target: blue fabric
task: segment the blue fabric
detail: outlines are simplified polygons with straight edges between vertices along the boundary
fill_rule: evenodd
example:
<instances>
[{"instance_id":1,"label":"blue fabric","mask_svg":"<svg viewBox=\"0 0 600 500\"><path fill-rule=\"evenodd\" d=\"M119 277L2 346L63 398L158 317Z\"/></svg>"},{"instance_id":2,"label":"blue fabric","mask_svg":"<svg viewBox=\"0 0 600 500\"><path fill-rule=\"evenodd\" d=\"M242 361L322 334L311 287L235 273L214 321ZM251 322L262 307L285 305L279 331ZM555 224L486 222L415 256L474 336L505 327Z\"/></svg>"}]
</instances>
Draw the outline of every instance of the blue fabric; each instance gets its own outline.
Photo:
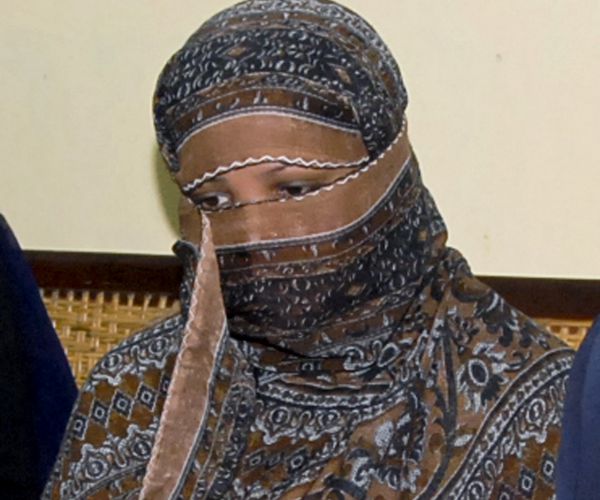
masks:
<instances>
[{"instance_id":1,"label":"blue fabric","mask_svg":"<svg viewBox=\"0 0 600 500\"><path fill-rule=\"evenodd\" d=\"M600 316L588 333L576 355L568 383L557 473L557 500L587 500L600 499Z\"/></svg>"},{"instance_id":2,"label":"blue fabric","mask_svg":"<svg viewBox=\"0 0 600 500\"><path fill-rule=\"evenodd\" d=\"M0 214L0 428L3 434L0 440L0 490L3 498L38 498L57 455L68 418L77 395L77 387L60 342L54 330L40 296L37 284L20 248L5 219Z\"/></svg>"}]
</instances>

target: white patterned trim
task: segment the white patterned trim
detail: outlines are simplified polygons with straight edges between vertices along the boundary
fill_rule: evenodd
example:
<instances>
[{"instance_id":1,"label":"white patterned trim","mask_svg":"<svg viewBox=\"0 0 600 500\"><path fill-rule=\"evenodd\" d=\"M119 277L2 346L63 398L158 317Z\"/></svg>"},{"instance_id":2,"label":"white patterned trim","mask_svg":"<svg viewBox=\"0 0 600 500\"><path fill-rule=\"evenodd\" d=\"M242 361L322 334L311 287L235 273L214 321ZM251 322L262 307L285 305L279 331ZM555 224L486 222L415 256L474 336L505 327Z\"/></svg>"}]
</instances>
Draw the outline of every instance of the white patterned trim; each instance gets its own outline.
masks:
<instances>
[{"instance_id":1,"label":"white patterned trim","mask_svg":"<svg viewBox=\"0 0 600 500\"><path fill-rule=\"evenodd\" d=\"M235 161L228 165L220 166L210 172L205 173L200 177L183 186L181 191L186 195L188 195L204 183L218 176L237 169L259 164L270 162L276 162L307 168L322 168L333 169L349 167L355 167L363 164L370 159L367 155L358 160L350 162L341 162L337 163L331 162L322 162L316 159L308 160L300 157L292 158L285 156L279 156L265 155L258 158L251 157L241 161Z\"/></svg>"},{"instance_id":2,"label":"white patterned trim","mask_svg":"<svg viewBox=\"0 0 600 500\"><path fill-rule=\"evenodd\" d=\"M348 133L361 136L361 132L354 126L349 125L345 126L338 122L334 122L324 117L319 119L312 114L298 110L282 111L282 107L270 106L264 106L259 108L254 108L250 107L245 110L233 110L223 113L216 118L209 119L195 128L190 129L185 137L177 146L175 151L178 155L181 150L188 141L198 133L219 124L245 116L277 116L289 118L294 118L311 123Z\"/></svg>"}]
</instances>

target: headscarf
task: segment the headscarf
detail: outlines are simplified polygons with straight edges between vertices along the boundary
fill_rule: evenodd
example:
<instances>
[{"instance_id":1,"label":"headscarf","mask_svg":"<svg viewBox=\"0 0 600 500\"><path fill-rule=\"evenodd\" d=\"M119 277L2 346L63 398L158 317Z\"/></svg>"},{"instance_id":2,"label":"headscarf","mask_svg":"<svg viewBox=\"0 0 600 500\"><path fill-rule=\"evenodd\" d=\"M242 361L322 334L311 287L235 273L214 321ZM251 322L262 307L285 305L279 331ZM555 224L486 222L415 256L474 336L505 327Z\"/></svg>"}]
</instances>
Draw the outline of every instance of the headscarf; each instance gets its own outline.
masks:
<instances>
[{"instance_id":1,"label":"headscarf","mask_svg":"<svg viewBox=\"0 0 600 500\"><path fill-rule=\"evenodd\" d=\"M57 467L53 495L76 498L105 491L144 498L407 498L550 498L565 382L573 353L557 340L473 277L465 260L457 251L446 247L446 228L421 177L408 140L404 113L408 99L396 63L375 31L360 16L333 2L318 0L248 0L224 11L205 23L171 59L158 80L154 110L159 145L185 197L209 179L268 161L309 168L346 169L328 185L301 196L256 200L211 211L198 211L187 197L182 204L183 241L177 247L185 262L182 317L143 332L109 355L90 377L77 418L86 425L93 419L95 405L101 404L107 417L81 431ZM201 174L181 162L191 141L202 147ZM113 402L116 394L134 401L125 416ZM148 390L155 396L149 413L135 395ZM99 473L93 479L88 472L93 463ZM330 216L331 207L344 207Z\"/></svg>"},{"instance_id":2,"label":"headscarf","mask_svg":"<svg viewBox=\"0 0 600 500\"><path fill-rule=\"evenodd\" d=\"M333 2L318 0L254 0L240 3L218 14L203 24L168 62L159 78L155 95L154 112L158 143L172 171L179 171L178 149L186 138L200 129L230 116L263 111L289 114L328 123L335 126L359 129L372 160L382 153L392 142L402 127L402 119L407 103L407 94L396 62L386 45L372 27L357 14Z\"/></svg>"}]
</instances>

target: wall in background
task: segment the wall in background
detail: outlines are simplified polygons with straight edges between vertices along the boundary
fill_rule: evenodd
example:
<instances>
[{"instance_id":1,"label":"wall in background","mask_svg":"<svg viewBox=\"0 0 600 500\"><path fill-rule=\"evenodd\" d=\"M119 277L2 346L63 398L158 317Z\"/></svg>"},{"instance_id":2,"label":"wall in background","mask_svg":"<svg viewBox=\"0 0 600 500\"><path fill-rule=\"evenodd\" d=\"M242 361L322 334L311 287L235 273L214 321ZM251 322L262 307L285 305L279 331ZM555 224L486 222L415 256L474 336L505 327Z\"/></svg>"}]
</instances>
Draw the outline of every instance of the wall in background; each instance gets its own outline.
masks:
<instances>
[{"instance_id":1,"label":"wall in background","mask_svg":"<svg viewBox=\"0 0 600 500\"><path fill-rule=\"evenodd\" d=\"M449 3L432 0L348 0L344 2L372 22L397 56L409 91L409 130L426 181L449 225L450 243L463 251L478 274L600 278L600 149L597 143L600 108L600 2L557 0L499 1L455 0ZM231 3L221 0L127 0L78 0L10 2L2 0L4 14L0 19L0 155L0 210L9 220L24 247L32 249L82 250L166 254L176 237L175 206L178 193L170 183L155 146L151 118L151 97L157 75L168 58L205 18Z\"/></svg>"}]
</instances>

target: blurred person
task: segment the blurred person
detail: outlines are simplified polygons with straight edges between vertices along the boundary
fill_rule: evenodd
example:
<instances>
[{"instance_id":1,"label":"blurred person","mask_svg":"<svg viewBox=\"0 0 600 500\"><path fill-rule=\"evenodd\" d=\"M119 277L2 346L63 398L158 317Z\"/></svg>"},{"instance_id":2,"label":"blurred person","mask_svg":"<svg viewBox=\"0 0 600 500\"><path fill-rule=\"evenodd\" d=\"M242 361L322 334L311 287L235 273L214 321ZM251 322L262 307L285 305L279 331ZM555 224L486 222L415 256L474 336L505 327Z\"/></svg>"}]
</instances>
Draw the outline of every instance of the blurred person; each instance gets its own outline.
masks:
<instances>
[{"instance_id":1,"label":"blurred person","mask_svg":"<svg viewBox=\"0 0 600 500\"><path fill-rule=\"evenodd\" d=\"M568 382L562 430L560 451L557 467L557 499L562 500L586 500L600 497L600 435L598 431L600 423L600 316L587 334L576 354Z\"/></svg>"},{"instance_id":2,"label":"blurred person","mask_svg":"<svg viewBox=\"0 0 600 500\"><path fill-rule=\"evenodd\" d=\"M0 427L4 433L0 441L0 493L3 498L18 499L37 499L41 494L59 450L66 425L77 395L77 388L65 354L44 306L35 279L19 245L6 220L0 214Z\"/></svg>"}]
</instances>

